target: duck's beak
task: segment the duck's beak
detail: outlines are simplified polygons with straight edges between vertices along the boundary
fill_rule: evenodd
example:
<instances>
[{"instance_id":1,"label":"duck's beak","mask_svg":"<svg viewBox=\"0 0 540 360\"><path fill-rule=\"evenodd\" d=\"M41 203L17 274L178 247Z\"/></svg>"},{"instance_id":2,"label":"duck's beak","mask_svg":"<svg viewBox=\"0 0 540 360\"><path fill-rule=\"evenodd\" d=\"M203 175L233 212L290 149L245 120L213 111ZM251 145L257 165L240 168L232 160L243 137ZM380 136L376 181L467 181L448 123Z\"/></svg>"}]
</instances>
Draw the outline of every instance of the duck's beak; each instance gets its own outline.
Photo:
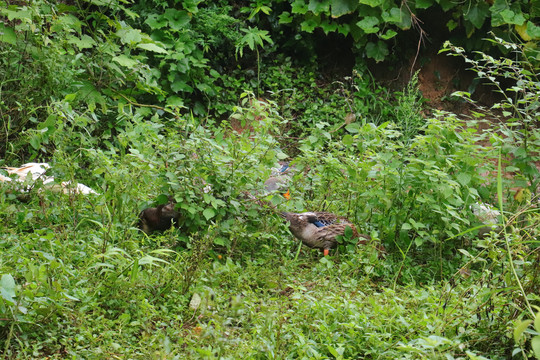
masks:
<instances>
[{"instance_id":1,"label":"duck's beak","mask_svg":"<svg viewBox=\"0 0 540 360\"><path fill-rule=\"evenodd\" d=\"M329 249L324 249L323 251L323 255L326 256L330 255L329 254Z\"/></svg>"}]
</instances>

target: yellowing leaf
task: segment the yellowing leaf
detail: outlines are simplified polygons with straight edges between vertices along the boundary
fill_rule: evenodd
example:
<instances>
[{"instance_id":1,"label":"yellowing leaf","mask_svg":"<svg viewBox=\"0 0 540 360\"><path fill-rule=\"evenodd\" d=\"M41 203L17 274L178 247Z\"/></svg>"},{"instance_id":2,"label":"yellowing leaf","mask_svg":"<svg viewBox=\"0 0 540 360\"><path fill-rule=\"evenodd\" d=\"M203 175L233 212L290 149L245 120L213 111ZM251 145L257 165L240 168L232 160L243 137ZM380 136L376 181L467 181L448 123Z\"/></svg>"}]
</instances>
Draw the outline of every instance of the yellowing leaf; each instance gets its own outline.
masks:
<instances>
[{"instance_id":1,"label":"yellowing leaf","mask_svg":"<svg viewBox=\"0 0 540 360\"><path fill-rule=\"evenodd\" d=\"M528 41L532 40L532 37L527 33L526 28L527 30L527 25L525 24L521 24L523 25L515 25L515 29L520 36L524 41Z\"/></svg>"}]
</instances>

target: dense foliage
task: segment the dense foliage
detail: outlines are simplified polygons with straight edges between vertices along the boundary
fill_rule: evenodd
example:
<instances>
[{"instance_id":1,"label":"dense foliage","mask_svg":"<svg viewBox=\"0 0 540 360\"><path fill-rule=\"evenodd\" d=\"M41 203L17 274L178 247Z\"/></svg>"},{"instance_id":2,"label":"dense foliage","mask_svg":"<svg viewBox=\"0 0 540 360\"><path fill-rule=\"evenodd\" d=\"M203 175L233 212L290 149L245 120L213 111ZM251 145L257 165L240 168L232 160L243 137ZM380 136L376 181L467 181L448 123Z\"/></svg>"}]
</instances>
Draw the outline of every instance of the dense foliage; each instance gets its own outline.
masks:
<instances>
[{"instance_id":1,"label":"dense foliage","mask_svg":"<svg viewBox=\"0 0 540 360\"><path fill-rule=\"evenodd\" d=\"M2 167L33 161L49 162L56 187L37 179L0 182L0 350L4 358L224 358L326 359L394 358L475 359L540 358L539 231L538 195L540 153L538 55L538 5L529 1L343 1L264 1L248 2L183 0L101 1L0 1L0 102ZM432 29L421 21L441 14L448 39L443 51L465 60L480 80L490 84L502 97L489 109L476 104L471 92L456 93L452 101L470 102L468 117L426 108L415 74L399 92L382 87L367 70L371 61L393 60L390 47L415 58L418 41ZM362 246L345 237L329 258L298 244L276 212L326 210L349 217L372 240ZM171 194L182 214L181 228L147 236L136 228L139 210L158 203ZM289 200L264 188L279 160L290 162ZM85 183L98 193L86 195L58 191L64 181ZM477 209L486 208L497 215L488 220ZM408 53L412 33L415 52Z\"/></svg>"}]
</instances>

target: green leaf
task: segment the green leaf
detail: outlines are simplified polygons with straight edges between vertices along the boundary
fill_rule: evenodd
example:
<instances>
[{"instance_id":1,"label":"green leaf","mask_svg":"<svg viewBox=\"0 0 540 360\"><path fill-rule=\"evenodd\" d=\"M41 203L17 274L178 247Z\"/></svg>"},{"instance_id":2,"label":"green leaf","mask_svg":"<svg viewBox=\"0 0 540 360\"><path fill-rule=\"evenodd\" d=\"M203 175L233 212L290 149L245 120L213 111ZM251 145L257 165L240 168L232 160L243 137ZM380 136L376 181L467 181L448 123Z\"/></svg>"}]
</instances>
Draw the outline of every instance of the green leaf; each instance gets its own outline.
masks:
<instances>
[{"instance_id":1,"label":"green leaf","mask_svg":"<svg viewBox=\"0 0 540 360\"><path fill-rule=\"evenodd\" d=\"M310 33L312 33L315 28L319 25L320 21L321 20L317 17L312 17L305 20L301 23L301 30Z\"/></svg>"},{"instance_id":2,"label":"green leaf","mask_svg":"<svg viewBox=\"0 0 540 360\"><path fill-rule=\"evenodd\" d=\"M362 29L366 34L375 33L377 32L381 29L375 25L379 25L379 19L376 17L372 16L368 16L355 24Z\"/></svg>"},{"instance_id":3,"label":"green leaf","mask_svg":"<svg viewBox=\"0 0 540 360\"><path fill-rule=\"evenodd\" d=\"M349 14L353 12L357 9L358 5L359 4L357 0L333 0L331 4L331 15L333 18L337 18L344 15Z\"/></svg>"},{"instance_id":4,"label":"green leaf","mask_svg":"<svg viewBox=\"0 0 540 360\"><path fill-rule=\"evenodd\" d=\"M295 0L291 5L291 10L293 14L306 14L308 10L308 7L304 0Z\"/></svg>"},{"instance_id":5,"label":"green leaf","mask_svg":"<svg viewBox=\"0 0 540 360\"><path fill-rule=\"evenodd\" d=\"M347 239L351 239L353 235L353 231L351 227L350 226L346 226L345 229L344 234Z\"/></svg>"},{"instance_id":6,"label":"green leaf","mask_svg":"<svg viewBox=\"0 0 540 360\"><path fill-rule=\"evenodd\" d=\"M539 334L540 332L540 312L537 312L537 313L534 319L534 325L535 329Z\"/></svg>"},{"instance_id":7,"label":"green leaf","mask_svg":"<svg viewBox=\"0 0 540 360\"><path fill-rule=\"evenodd\" d=\"M376 7L382 5L384 1L385 0L362 0L358 1L362 4L365 4L372 7Z\"/></svg>"},{"instance_id":8,"label":"green leaf","mask_svg":"<svg viewBox=\"0 0 540 360\"><path fill-rule=\"evenodd\" d=\"M349 133L358 133L360 129L360 125L357 123L353 123L346 125L345 128Z\"/></svg>"},{"instance_id":9,"label":"green leaf","mask_svg":"<svg viewBox=\"0 0 540 360\"><path fill-rule=\"evenodd\" d=\"M161 47L154 43L140 43L136 46L139 48L150 51L163 54L168 54L169 52L165 49Z\"/></svg>"},{"instance_id":10,"label":"green leaf","mask_svg":"<svg viewBox=\"0 0 540 360\"><path fill-rule=\"evenodd\" d=\"M186 11L169 8L165 11L164 16L168 21L170 28L176 30L180 30L188 25L191 19L190 15Z\"/></svg>"},{"instance_id":11,"label":"green leaf","mask_svg":"<svg viewBox=\"0 0 540 360\"><path fill-rule=\"evenodd\" d=\"M292 23L293 19L293 18L289 12L283 12L283 13L279 15L279 24L287 24Z\"/></svg>"},{"instance_id":12,"label":"green leaf","mask_svg":"<svg viewBox=\"0 0 540 360\"><path fill-rule=\"evenodd\" d=\"M436 0L436 1L442 8L445 12L449 10L454 7L456 7L459 3L453 0Z\"/></svg>"},{"instance_id":13,"label":"green leaf","mask_svg":"<svg viewBox=\"0 0 540 360\"><path fill-rule=\"evenodd\" d=\"M181 98L177 96L170 96L167 98L166 105L169 106L180 107L184 107L184 100Z\"/></svg>"},{"instance_id":14,"label":"green leaf","mask_svg":"<svg viewBox=\"0 0 540 360\"><path fill-rule=\"evenodd\" d=\"M388 29L386 33L380 36L383 40L387 40L392 38L397 35L397 32L391 29Z\"/></svg>"},{"instance_id":15,"label":"green leaf","mask_svg":"<svg viewBox=\"0 0 540 360\"><path fill-rule=\"evenodd\" d=\"M376 42L378 43L369 42L366 46L366 55L370 58L374 59L377 62L383 61L389 53L389 51L387 45L381 41Z\"/></svg>"},{"instance_id":16,"label":"green leaf","mask_svg":"<svg viewBox=\"0 0 540 360\"><path fill-rule=\"evenodd\" d=\"M141 31L137 29L128 28L124 28L117 31L116 34L120 39L120 41L124 44L133 45L138 43L141 42L142 38Z\"/></svg>"},{"instance_id":17,"label":"green leaf","mask_svg":"<svg viewBox=\"0 0 540 360\"><path fill-rule=\"evenodd\" d=\"M320 25L323 30L325 34L336 31L338 27L338 25L336 22L322 21Z\"/></svg>"},{"instance_id":18,"label":"green leaf","mask_svg":"<svg viewBox=\"0 0 540 360\"><path fill-rule=\"evenodd\" d=\"M216 237L213 241L214 244L220 246L225 246L226 244L227 243L225 238L221 237Z\"/></svg>"},{"instance_id":19,"label":"green leaf","mask_svg":"<svg viewBox=\"0 0 540 360\"><path fill-rule=\"evenodd\" d=\"M540 360L540 335L536 335L538 336L534 336L531 340L531 344L535 357Z\"/></svg>"},{"instance_id":20,"label":"green leaf","mask_svg":"<svg viewBox=\"0 0 540 360\"><path fill-rule=\"evenodd\" d=\"M476 4L470 8L468 12L464 14L464 18L474 25L477 29L481 28L486 18L489 14L489 6L487 2L482 1Z\"/></svg>"},{"instance_id":21,"label":"green leaf","mask_svg":"<svg viewBox=\"0 0 540 360\"><path fill-rule=\"evenodd\" d=\"M171 89L176 92L186 92L191 93L193 92L193 88L184 81L180 79L176 80L171 84Z\"/></svg>"},{"instance_id":22,"label":"green leaf","mask_svg":"<svg viewBox=\"0 0 540 360\"><path fill-rule=\"evenodd\" d=\"M16 287L14 279L11 274L3 274L0 280L0 294L2 298L14 304L15 300L13 299L16 295Z\"/></svg>"},{"instance_id":23,"label":"green leaf","mask_svg":"<svg viewBox=\"0 0 540 360\"><path fill-rule=\"evenodd\" d=\"M536 26L533 22L529 21L528 20L526 31L528 35L532 38L536 40L540 39L540 26Z\"/></svg>"},{"instance_id":24,"label":"green leaf","mask_svg":"<svg viewBox=\"0 0 540 360\"><path fill-rule=\"evenodd\" d=\"M308 6L308 10L312 12L317 15L321 13L325 14L329 12L330 6L330 2L332 1L326 0L323 1L319 0L310 0Z\"/></svg>"},{"instance_id":25,"label":"green leaf","mask_svg":"<svg viewBox=\"0 0 540 360\"><path fill-rule=\"evenodd\" d=\"M434 1L432 0L416 0L416 8L419 9L424 9L428 8L433 5Z\"/></svg>"},{"instance_id":26,"label":"green leaf","mask_svg":"<svg viewBox=\"0 0 540 360\"><path fill-rule=\"evenodd\" d=\"M127 56L122 54L123 55L116 56L112 58L112 60L120 65L125 67L132 68L136 66L139 62Z\"/></svg>"},{"instance_id":27,"label":"green leaf","mask_svg":"<svg viewBox=\"0 0 540 360\"><path fill-rule=\"evenodd\" d=\"M499 14L501 15L504 22L508 24L522 25L524 24L526 20L523 15L522 13L516 13L513 11L509 9L505 9Z\"/></svg>"},{"instance_id":28,"label":"green leaf","mask_svg":"<svg viewBox=\"0 0 540 360\"><path fill-rule=\"evenodd\" d=\"M40 138L37 136L32 136L29 141L31 146L36 150L38 150L40 148L41 144Z\"/></svg>"},{"instance_id":29,"label":"green leaf","mask_svg":"<svg viewBox=\"0 0 540 360\"><path fill-rule=\"evenodd\" d=\"M466 186L471 180L471 175L466 173L459 173L457 177L458 182L464 186Z\"/></svg>"},{"instance_id":30,"label":"green leaf","mask_svg":"<svg viewBox=\"0 0 540 360\"><path fill-rule=\"evenodd\" d=\"M398 23L401 21L402 17L402 12L400 8L394 7L387 11L382 12L381 16L384 22L394 23Z\"/></svg>"},{"instance_id":31,"label":"green leaf","mask_svg":"<svg viewBox=\"0 0 540 360\"><path fill-rule=\"evenodd\" d=\"M212 208L206 208L203 212L203 216L207 219L205 220L209 220L215 216L216 214L215 210Z\"/></svg>"},{"instance_id":32,"label":"green leaf","mask_svg":"<svg viewBox=\"0 0 540 360\"><path fill-rule=\"evenodd\" d=\"M348 134L344 136L342 140L342 143L347 146L351 146L353 143L353 137L349 134Z\"/></svg>"},{"instance_id":33,"label":"green leaf","mask_svg":"<svg viewBox=\"0 0 540 360\"><path fill-rule=\"evenodd\" d=\"M513 334L515 343L518 344L520 343L520 339L522 334L533 321L531 320L526 320L524 321L518 321L514 328Z\"/></svg>"},{"instance_id":34,"label":"green leaf","mask_svg":"<svg viewBox=\"0 0 540 360\"><path fill-rule=\"evenodd\" d=\"M155 29L153 30L164 28L167 24L167 19L165 19L163 15L152 14L146 19L145 23L151 27L149 28Z\"/></svg>"},{"instance_id":35,"label":"green leaf","mask_svg":"<svg viewBox=\"0 0 540 360\"><path fill-rule=\"evenodd\" d=\"M336 357L336 359L340 357L340 356L336 350L335 348L330 345L327 345L328 352L329 351L332 355L332 357L333 355L335 359Z\"/></svg>"},{"instance_id":36,"label":"green leaf","mask_svg":"<svg viewBox=\"0 0 540 360\"><path fill-rule=\"evenodd\" d=\"M6 27L4 24L0 23L0 42L3 42L8 43L14 45L16 44L16 35L13 29L9 27Z\"/></svg>"},{"instance_id":37,"label":"green leaf","mask_svg":"<svg viewBox=\"0 0 540 360\"><path fill-rule=\"evenodd\" d=\"M452 19L451 20L450 19L446 25L449 31L453 31L454 29L458 27L458 23Z\"/></svg>"},{"instance_id":38,"label":"green leaf","mask_svg":"<svg viewBox=\"0 0 540 360\"><path fill-rule=\"evenodd\" d=\"M96 43L94 39L87 35L83 35L82 37L70 36L68 36L68 43L76 45L79 49L86 49L94 47Z\"/></svg>"}]
</instances>

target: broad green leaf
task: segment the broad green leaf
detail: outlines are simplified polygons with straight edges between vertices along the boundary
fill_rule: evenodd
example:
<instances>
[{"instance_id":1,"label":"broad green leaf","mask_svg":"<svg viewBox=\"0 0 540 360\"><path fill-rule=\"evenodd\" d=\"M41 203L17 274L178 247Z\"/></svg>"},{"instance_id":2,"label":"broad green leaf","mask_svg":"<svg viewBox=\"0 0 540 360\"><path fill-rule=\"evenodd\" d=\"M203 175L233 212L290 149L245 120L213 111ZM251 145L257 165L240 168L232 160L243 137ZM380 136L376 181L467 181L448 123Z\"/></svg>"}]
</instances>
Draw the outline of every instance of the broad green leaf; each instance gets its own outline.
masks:
<instances>
[{"instance_id":1,"label":"broad green leaf","mask_svg":"<svg viewBox=\"0 0 540 360\"><path fill-rule=\"evenodd\" d=\"M379 24L379 19L373 16L368 16L355 24L362 29L366 34L374 33L379 32L380 28L376 26Z\"/></svg>"},{"instance_id":2,"label":"broad green leaf","mask_svg":"<svg viewBox=\"0 0 540 360\"><path fill-rule=\"evenodd\" d=\"M505 22L508 24L522 25L524 24L526 20L523 15L524 14L518 13L516 13L510 9L504 9L500 14Z\"/></svg>"},{"instance_id":3,"label":"broad green leaf","mask_svg":"<svg viewBox=\"0 0 540 360\"><path fill-rule=\"evenodd\" d=\"M451 21L450 19L446 25L449 31L453 31L456 27L457 29L458 24L457 22L451 19Z\"/></svg>"},{"instance_id":4,"label":"broad green leaf","mask_svg":"<svg viewBox=\"0 0 540 360\"><path fill-rule=\"evenodd\" d=\"M3 14L7 15L9 21L10 20L11 21L15 19L22 20L25 22L31 23L32 21L32 12L31 8L27 7L19 7L15 10L5 10L4 9Z\"/></svg>"},{"instance_id":5,"label":"broad green leaf","mask_svg":"<svg viewBox=\"0 0 540 360\"><path fill-rule=\"evenodd\" d=\"M207 219L205 220L209 220L215 216L216 214L215 210L212 208L206 208L203 212L203 216Z\"/></svg>"},{"instance_id":6,"label":"broad green leaf","mask_svg":"<svg viewBox=\"0 0 540 360\"><path fill-rule=\"evenodd\" d=\"M116 34L120 39L123 44L133 45L138 43L141 42L142 38L141 31L137 29L128 28L124 28L117 31Z\"/></svg>"},{"instance_id":7,"label":"broad green leaf","mask_svg":"<svg viewBox=\"0 0 540 360\"><path fill-rule=\"evenodd\" d=\"M467 173L459 173L457 177L458 182L462 185L465 186L471 181L471 175Z\"/></svg>"},{"instance_id":8,"label":"broad green leaf","mask_svg":"<svg viewBox=\"0 0 540 360\"><path fill-rule=\"evenodd\" d=\"M520 339L522 334L533 321L531 320L526 320L522 321L518 321L515 326L514 329L513 334L515 343L518 344L520 343Z\"/></svg>"},{"instance_id":9,"label":"broad green leaf","mask_svg":"<svg viewBox=\"0 0 540 360\"><path fill-rule=\"evenodd\" d=\"M0 42L3 42L8 43L14 45L16 44L16 35L13 29L4 25L5 24L0 23Z\"/></svg>"},{"instance_id":10,"label":"broad green leaf","mask_svg":"<svg viewBox=\"0 0 540 360\"><path fill-rule=\"evenodd\" d=\"M51 30L55 32L59 32L63 31L70 32L75 32L80 33L83 23L75 16L70 14L66 14L66 15L58 17L51 25Z\"/></svg>"},{"instance_id":11,"label":"broad green leaf","mask_svg":"<svg viewBox=\"0 0 540 360\"><path fill-rule=\"evenodd\" d=\"M3 274L0 280L0 294L2 298L12 303L16 302L12 299L16 296L16 287L14 279L11 274Z\"/></svg>"},{"instance_id":12,"label":"broad green leaf","mask_svg":"<svg viewBox=\"0 0 540 360\"><path fill-rule=\"evenodd\" d=\"M479 2L470 8L469 11L464 14L464 18L474 25L477 29L481 28L486 18L489 14L489 6L487 2Z\"/></svg>"},{"instance_id":13,"label":"broad green leaf","mask_svg":"<svg viewBox=\"0 0 540 360\"><path fill-rule=\"evenodd\" d=\"M168 52L167 50L159 46L154 43L140 43L136 46L139 48L150 51L163 54L167 54Z\"/></svg>"},{"instance_id":14,"label":"broad green leaf","mask_svg":"<svg viewBox=\"0 0 540 360\"><path fill-rule=\"evenodd\" d=\"M226 244L227 243L225 238L221 237L216 237L213 242L216 245L221 246L225 246Z\"/></svg>"},{"instance_id":15,"label":"broad green leaf","mask_svg":"<svg viewBox=\"0 0 540 360\"><path fill-rule=\"evenodd\" d=\"M528 21L527 24L527 28L526 30L528 35L535 40L536 40L540 39L540 26L535 25L532 21Z\"/></svg>"},{"instance_id":16,"label":"broad green leaf","mask_svg":"<svg viewBox=\"0 0 540 360\"><path fill-rule=\"evenodd\" d=\"M383 61L389 53L389 51L387 45L381 41L376 42L378 43L369 42L366 46L366 55L370 58L374 59L377 62Z\"/></svg>"},{"instance_id":17,"label":"broad green leaf","mask_svg":"<svg viewBox=\"0 0 540 360\"><path fill-rule=\"evenodd\" d=\"M340 356L336 350L335 348L330 345L327 345L328 352L329 351L332 355L332 357L333 355L335 359L336 357L336 359L340 357Z\"/></svg>"},{"instance_id":18,"label":"broad green leaf","mask_svg":"<svg viewBox=\"0 0 540 360\"><path fill-rule=\"evenodd\" d=\"M435 0L416 0L416 8L419 9L426 9L433 5L434 1Z\"/></svg>"},{"instance_id":19,"label":"broad green leaf","mask_svg":"<svg viewBox=\"0 0 540 360\"><path fill-rule=\"evenodd\" d=\"M175 30L179 30L185 27L190 22L191 18L189 14L186 11L173 9L170 8L165 11L164 16L168 21L170 28Z\"/></svg>"},{"instance_id":20,"label":"broad green leaf","mask_svg":"<svg viewBox=\"0 0 540 360\"><path fill-rule=\"evenodd\" d=\"M442 7L443 11L447 11L454 7L455 7L460 3L453 0L436 0L437 3Z\"/></svg>"},{"instance_id":21,"label":"broad green leaf","mask_svg":"<svg viewBox=\"0 0 540 360\"><path fill-rule=\"evenodd\" d=\"M301 23L301 27L302 31L305 31L309 33L312 33L314 29L318 26L320 22L320 18L314 16L305 20Z\"/></svg>"},{"instance_id":22,"label":"broad green leaf","mask_svg":"<svg viewBox=\"0 0 540 360\"><path fill-rule=\"evenodd\" d=\"M125 67L132 68L138 64L139 63L138 61L131 58L126 55L122 54L123 55L116 56L112 58L112 60L120 65Z\"/></svg>"},{"instance_id":23,"label":"broad green leaf","mask_svg":"<svg viewBox=\"0 0 540 360\"><path fill-rule=\"evenodd\" d=\"M182 107L184 107L184 100L181 98L177 96L169 96L167 99L167 103L166 101L167 106Z\"/></svg>"},{"instance_id":24,"label":"broad green leaf","mask_svg":"<svg viewBox=\"0 0 540 360\"><path fill-rule=\"evenodd\" d=\"M287 24L292 23L293 19L290 13L288 12L283 12L283 13L279 15L279 24Z\"/></svg>"},{"instance_id":25,"label":"broad green leaf","mask_svg":"<svg viewBox=\"0 0 540 360\"><path fill-rule=\"evenodd\" d=\"M306 14L308 10L308 7L305 1L303 0L295 0L291 5L291 10L293 14Z\"/></svg>"},{"instance_id":26,"label":"broad green leaf","mask_svg":"<svg viewBox=\"0 0 540 360\"><path fill-rule=\"evenodd\" d=\"M360 129L360 125L357 123L353 123L346 125L345 128L349 133L358 133Z\"/></svg>"},{"instance_id":27,"label":"broad green leaf","mask_svg":"<svg viewBox=\"0 0 540 360\"><path fill-rule=\"evenodd\" d=\"M178 79L171 84L171 89L176 92L186 92L190 93L193 92L193 88L184 81L180 79Z\"/></svg>"},{"instance_id":28,"label":"broad green leaf","mask_svg":"<svg viewBox=\"0 0 540 360\"><path fill-rule=\"evenodd\" d=\"M325 34L336 31L338 27L338 25L336 22L322 21L320 25L323 30Z\"/></svg>"},{"instance_id":29,"label":"broad green leaf","mask_svg":"<svg viewBox=\"0 0 540 360\"><path fill-rule=\"evenodd\" d=\"M349 134L348 134L344 136L342 140L342 143L347 146L351 146L353 143L353 137Z\"/></svg>"},{"instance_id":30,"label":"broad green leaf","mask_svg":"<svg viewBox=\"0 0 540 360\"><path fill-rule=\"evenodd\" d=\"M331 15L333 18L337 18L344 15L349 14L353 12L357 9L359 2L356 0L333 0L331 4Z\"/></svg>"},{"instance_id":31,"label":"broad green leaf","mask_svg":"<svg viewBox=\"0 0 540 360\"><path fill-rule=\"evenodd\" d=\"M160 29L166 26L167 24L167 20L164 16L155 14L151 14L146 20L145 23L155 30L156 29Z\"/></svg>"},{"instance_id":32,"label":"broad green leaf","mask_svg":"<svg viewBox=\"0 0 540 360\"><path fill-rule=\"evenodd\" d=\"M359 1L362 5L363 4L373 7L376 7L381 5L382 3L383 5L384 0L361 0Z\"/></svg>"},{"instance_id":33,"label":"broad green leaf","mask_svg":"<svg viewBox=\"0 0 540 360\"><path fill-rule=\"evenodd\" d=\"M535 329L539 334L540 332L540 312L537 312L537 313L534 319L534 325Z\"/></svg>"},{"instance_id":34,"label":"broad green leaf","mask_svg":"<svg viewBox=\"0 0 540 360\"><path fill-rule=\"evenodd\" d=\"M535 357L539 360L540 360L540 335L536 335L538 336L534 336L531 340L531 344Z\"/></svg>"},{"instance_id":35,"label":"broad green leaf","mask_svg":"<svg viewBox=\"0 0 540 360\"><path fill-rule=\"evenodd\" d=\"M321 13L325 14L329 12L330 6L331 1L327 0L310 0L308 4L308 10L312 12L317 15Z\"/></svg>"},{"instance_id":36,"label":"broad green leaf","mask_svg":"<svg viewBox=\"0 0 540 360\"><path fill-rule=\"evenodd\" d=\"M350 226L346 226L344 233L345 237L349 239L351 239L353 235L353 231L351 227Z\"/></svg>"},{"instance_id":37,"label":"broad green leaf","mask_svg":"<svg viewBox=\"0 0 540 360\"><path fill-rule=\"evenodd\" d=\"M380 36L383 40L387 40L392 38L397 35L397 32L391 29L388 29L386 33Z\"/></svg>"},{"instance_id":38,"label":"broad green leaf","mask_svg":"<svg viewBox=\"0 0 540 360\"><path fill-rule=\"evenodd\" d=\"M338 33L343 34L341 35L347 36L350 32L350 25L348 24L339 24L337 29Z\"/></svg>"},{"instance_id":39,"label":"broad green leaf","mask_svg":"<svg viewBox=\"0 0 540 360\"><path fill-rule=\"evenodd\" d=\"M381 15L382 19L386 22L393 23L397 23L401 21L402 16L402 12L400 8L394 7L387 11L383 11Z\"/></svg>"},{"instance_id":40,"label":"broad green leaf","mask_svg":"<svg viewBox=\"0 0 540 360\"><path fill-rule=\"evenodd\" d=\"M80 37L81 38L74 36L68 36L68 43L76 45L79 49L86 49L94 47L96 43L93 38L87 35L84 35Z\"/></svg>"}]
</instances>

